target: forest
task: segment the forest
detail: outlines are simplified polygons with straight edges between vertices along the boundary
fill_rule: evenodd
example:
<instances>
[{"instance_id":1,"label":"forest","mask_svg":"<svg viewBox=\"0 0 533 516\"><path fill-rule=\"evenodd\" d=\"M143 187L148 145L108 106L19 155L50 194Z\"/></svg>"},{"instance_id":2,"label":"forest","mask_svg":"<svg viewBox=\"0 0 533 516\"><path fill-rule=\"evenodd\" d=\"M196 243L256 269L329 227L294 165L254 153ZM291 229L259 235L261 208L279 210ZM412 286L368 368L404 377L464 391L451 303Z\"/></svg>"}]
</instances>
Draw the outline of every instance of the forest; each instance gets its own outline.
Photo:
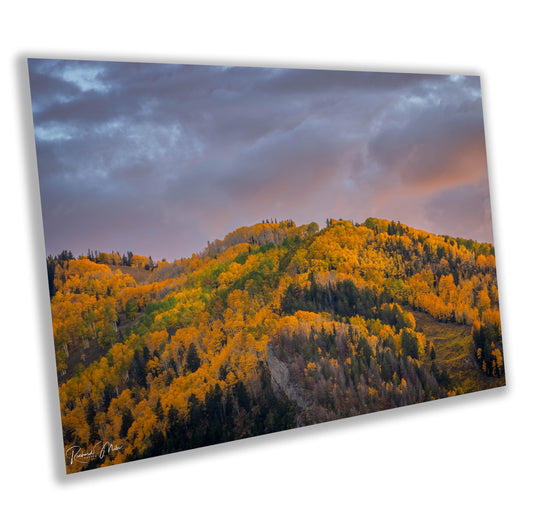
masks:
<instances>
[{"instance_id":1,"label":"forest","mask_svg":"<svg viewBox=\"0 0 533 516\"><path fill-rule=\"evenodd\" d=\"M328 218L323 229L315 222L298 226L291 220L266 220L252 226L238 228L221 239L209 242L201 253L170 262L127 253L91 251L76 257L69 250L47 258L54 338L67 473L71 473L332 420L502 386L505 380L494 248L491 244L429 233L392 221L370 218L363 223Z\"/></svg>"}]
</instances>

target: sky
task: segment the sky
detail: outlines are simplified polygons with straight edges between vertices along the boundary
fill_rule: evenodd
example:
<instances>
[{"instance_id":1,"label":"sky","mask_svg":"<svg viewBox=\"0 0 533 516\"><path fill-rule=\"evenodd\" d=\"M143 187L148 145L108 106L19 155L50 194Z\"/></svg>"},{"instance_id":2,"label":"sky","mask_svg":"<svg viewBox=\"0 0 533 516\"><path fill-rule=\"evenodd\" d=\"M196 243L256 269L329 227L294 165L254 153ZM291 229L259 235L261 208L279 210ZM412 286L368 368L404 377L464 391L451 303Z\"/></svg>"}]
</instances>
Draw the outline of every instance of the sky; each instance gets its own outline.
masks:
<instances>
[{"instance_id":1,"label":"sky","mask_svg":"<svg viewBox=\"0 0 533 516\"><path fill-rule=\"evenodd\" d=\"M298 225L314 221L323 227L327 218L340 218L363 222L368 216L394 220L429 232L493 242L480 81L478 76L468 76L112 62L32 59L28 61L45 239L47 254L57 254L66 248L78 255L90 250L132 252L170 261L201 251L209 240L221 239L235 228L271 219L293 219Z\"/></svg>"}]
</instances>

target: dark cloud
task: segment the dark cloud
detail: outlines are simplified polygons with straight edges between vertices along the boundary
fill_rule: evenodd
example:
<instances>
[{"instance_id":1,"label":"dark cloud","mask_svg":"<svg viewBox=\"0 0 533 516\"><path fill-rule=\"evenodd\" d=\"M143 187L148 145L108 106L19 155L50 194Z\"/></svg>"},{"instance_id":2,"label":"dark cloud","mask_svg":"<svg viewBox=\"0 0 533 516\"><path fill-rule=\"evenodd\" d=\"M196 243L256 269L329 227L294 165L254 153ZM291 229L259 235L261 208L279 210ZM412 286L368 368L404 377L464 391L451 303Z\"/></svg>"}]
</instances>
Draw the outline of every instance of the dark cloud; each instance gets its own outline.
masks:
<instances>
[{"instance_id":1,"label":"dark cloud","mask_svg":"<svg viewBox=\"0 0 533 516\"><path fill-rule=\"evenodd\" d=\"M369 142L369 152L373 160L380 165L383 170L389 171L388 175L394 175L395 182L415 192L430 192L436 188L449 187L455 184L474 184L486 175L486 156L484 140L483 122L480 117L481 109L480 98L461 106L437 104L433 106L425 106L423 112L405 119L401 125L391 125Z\"/></svg>"},{"instance_id":2,"label":"dark cloud","mask_svg":"<svg viewBox=\"0 0 533 516\"><path fill-rule=\"evenodd\" d=\"M479 78L473 77L333 71L47 60L29 60L29 66L47 251L54 253L66 247L81 253L88 248L130 250L168 259L199 251L208 239L220 238L236 227L267 218L294 218L298 224L315 220L322 224L328 216L360 220L372 215L390 218L433 231L486 240L492 239Z\"/></svg>"},{"instance_id":3,"label":"dark cloud","mask_svg":"<svg viewBox=\"0 0 533 516\"><path fill-rule=\"evenodd\" d=\"M492 242L492 234L491 211L489 196L488 185L485 181L481 181L477 184L473 184L435 192L433 199L424 206L424 214L427 220L427 226L429 231L456 236L468 235L472 239Z\"/></svg>"}]
</instances>

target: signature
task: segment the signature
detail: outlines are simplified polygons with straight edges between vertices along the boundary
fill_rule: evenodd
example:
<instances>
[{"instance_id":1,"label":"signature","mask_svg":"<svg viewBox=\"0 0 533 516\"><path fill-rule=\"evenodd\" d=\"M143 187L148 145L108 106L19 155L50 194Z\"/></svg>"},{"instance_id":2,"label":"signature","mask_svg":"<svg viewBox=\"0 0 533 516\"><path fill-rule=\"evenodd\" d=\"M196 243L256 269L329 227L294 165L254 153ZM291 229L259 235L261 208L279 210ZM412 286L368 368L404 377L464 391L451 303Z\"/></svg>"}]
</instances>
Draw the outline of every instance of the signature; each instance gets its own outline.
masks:
<instances>
[{"instance_id":1,"label":"signature","mask_svg":"<svg viewBox=\"0 0 533 516\"><path fill-rule=\"evenodd\" d=\"M115 445L107 441L103 443L99 440L91 449L85 451L79 446L75 445L68 448L65 453L67 458L70 462L70 466L75 462L86 464L90 461L98 458L101 459L108 453L120 451L124 446Z\"/></svg>"}]
</instances>

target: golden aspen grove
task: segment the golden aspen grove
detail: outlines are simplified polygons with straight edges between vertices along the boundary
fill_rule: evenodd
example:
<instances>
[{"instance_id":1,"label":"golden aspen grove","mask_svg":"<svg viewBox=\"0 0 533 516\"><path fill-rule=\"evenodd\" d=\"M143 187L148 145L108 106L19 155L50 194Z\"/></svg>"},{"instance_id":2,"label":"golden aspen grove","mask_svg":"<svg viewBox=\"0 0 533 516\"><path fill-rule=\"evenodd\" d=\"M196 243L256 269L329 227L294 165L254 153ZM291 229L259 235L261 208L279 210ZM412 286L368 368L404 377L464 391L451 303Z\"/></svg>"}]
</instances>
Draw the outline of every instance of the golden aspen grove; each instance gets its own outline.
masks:
<instances>
[{"instance_id":1,"label":"golden aspen grove","mask_svg":"<svg viewBox=\"0 0 533 516\"><path fill-rule=\"evenodd\" d=\"M505 385L505 379L494 250L491 244L427 233L393 221L370 218L363 223L329 219L321 230L316 222L298 226L291 220L267 221L233 231L222 240L210 241L202 252L171 263L137 255L89 251L76 259L68 250L47 260L67 473L70 473L466 393Z\"/></svg>"}]
</instances>

